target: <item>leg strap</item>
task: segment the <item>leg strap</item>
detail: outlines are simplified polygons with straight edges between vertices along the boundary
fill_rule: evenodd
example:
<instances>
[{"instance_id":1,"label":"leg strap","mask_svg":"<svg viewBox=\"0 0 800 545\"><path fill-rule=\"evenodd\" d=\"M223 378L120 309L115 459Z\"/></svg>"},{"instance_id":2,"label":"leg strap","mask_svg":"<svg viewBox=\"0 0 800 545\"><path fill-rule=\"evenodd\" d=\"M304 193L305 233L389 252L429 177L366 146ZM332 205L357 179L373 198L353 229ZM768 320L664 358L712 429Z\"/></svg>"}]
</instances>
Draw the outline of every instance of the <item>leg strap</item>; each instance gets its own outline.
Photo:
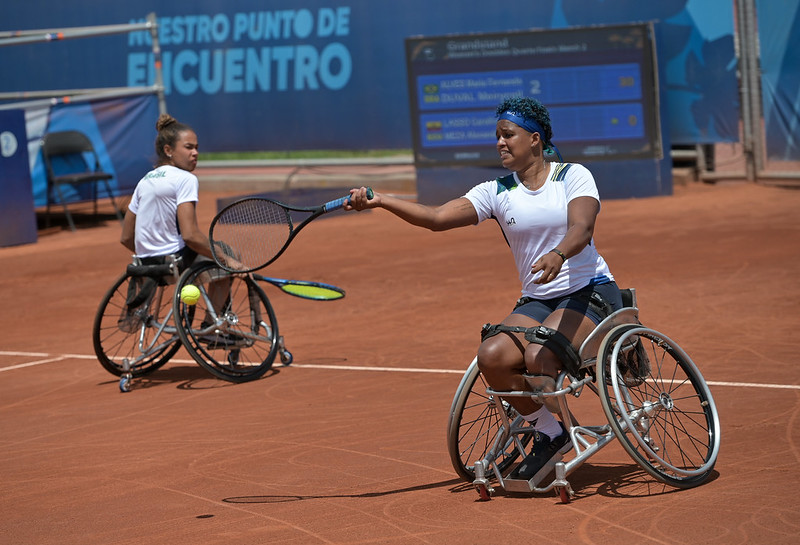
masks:
<instances>
[{"instance_id":1,"label":"leg strap","mask_svg":"<svg viewBox=\"0 0 800 545\"><path fill-rule=\"evenodd\" d=\"M502 324L491 324L487 323L482 326L481 335L481 342L502 332L517 333L525 333L529 328L521 326L510 326Z\"/></svg>"},{"instance_id":2,"label":"leg strap","mask_svg":"<svg viewBox=\"0 0 800 545\"><path fill-rule=\"evenodd\" d=\"M554 329L542 325L530 328L521 326L512 326L501 324L485 324L482 329L482 341L502 332L515 333L523 333L525 338L528 342L542 345L549 349L558 357L565 369L573 376L577 376L580 366L580 360L579 355L566 336Z\"/></svg>"}]
</instances>

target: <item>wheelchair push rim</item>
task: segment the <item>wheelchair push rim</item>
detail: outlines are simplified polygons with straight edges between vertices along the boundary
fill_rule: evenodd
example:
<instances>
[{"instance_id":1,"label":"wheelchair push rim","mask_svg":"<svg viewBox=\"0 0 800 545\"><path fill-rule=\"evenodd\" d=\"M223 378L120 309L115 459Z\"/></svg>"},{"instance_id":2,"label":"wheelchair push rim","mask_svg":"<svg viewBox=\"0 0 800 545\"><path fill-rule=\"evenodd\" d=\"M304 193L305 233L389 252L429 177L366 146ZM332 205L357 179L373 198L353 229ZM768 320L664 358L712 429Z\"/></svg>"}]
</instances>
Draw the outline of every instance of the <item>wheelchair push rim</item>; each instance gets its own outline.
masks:
<instances>
[{"instance_id":1,"label":"wheelchair push rim","mask_svg":"<svg viewBox=\"0 0 800 545\"><path fill-rule=\"evenodd\" d=\"M212 262L202 262L187 269L180 278L174 296L174 316L181 342L195 361L214 376L230 382L245 382L260 378L271 368L279 349L279 337L277 321L272 305L264 292L250 275L228 273ZM180 289L189 284L196 285L202 294L197 303L189 305L180 300ZM211 287L214 283L218 284L222 297L215 297Z\"/></svg>"},{"instance_id":2,"label":"wheelchair push rim","mask_svg":"<svg viewBox=\"0 0 800 545\"><path fill-rule=\"evenodd\" d=\"M133 278L127 273L123 273L108 290L101 301L95 316L92 333L94 351L101 365L110 373L119 376L129 372L133 377L139 377L152 372L164 365L179 349L181 345L175 327L171 324L172 304L171 286L157 286L147 301L132 311L128 311L126 302L128 287ZM132 320L132 325L125 323Z\"/></svg>"},{"instance_id":3,"label":"wheelchair push rim","mask_svg":"<svg viewBox=\"0 0 800 545\"><path fill-rule=\"evenodd\" d=\"M599 391L603 408L614 432L629 455L646 471L663 482L679 488L688 488L704 483L715 465L720 443L720 428L718 414L710 391L697 367L684 350L668 337L654 330L636 325L621 325L610 332L601 345L598 356ZM634 374L625 362L630 360L630 352L640 340L647 355L647 363Z\"/></svg>"}]
</instances>

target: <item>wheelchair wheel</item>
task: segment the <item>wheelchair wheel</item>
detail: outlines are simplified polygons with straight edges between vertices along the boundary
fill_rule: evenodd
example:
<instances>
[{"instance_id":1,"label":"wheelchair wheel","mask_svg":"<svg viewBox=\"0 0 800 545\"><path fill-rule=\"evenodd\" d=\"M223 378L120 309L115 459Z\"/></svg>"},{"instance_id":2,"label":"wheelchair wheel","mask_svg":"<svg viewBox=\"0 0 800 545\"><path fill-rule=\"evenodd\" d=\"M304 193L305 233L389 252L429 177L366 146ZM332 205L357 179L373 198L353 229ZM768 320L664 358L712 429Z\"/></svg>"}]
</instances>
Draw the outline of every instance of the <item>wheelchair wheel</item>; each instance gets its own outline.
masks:
<instances>
[{"instance_id":1,"label":"wheelchair wheel","mask_svg":"<svg viewBox=\"0 0 800 545\"><path fill-rule=\"evenodd\" d=\"M689 488L700 485L708 479L716 462L720 444L720 425L717 411L709 389L698 369L686 353L673 341L659 332L638 325L624 324L613 329L602 342L598 354L598 390L604 411L615 434L631 457L648 473L666 484L679 488Z\"/></svg>"},{"instance_id":2,"label":"wheelchair wheel","mask_svg":"<svg viewBox=\"0 0 800 545\"><path fill-rule=\"evenodd\" d=\"M145 302L133 309L129 309L126 304L130 283L139 280L124 273L112 286L102 299L95 316L92 333L94 350L101 365L112 374L120 376L127 372L136 377L152 372L165 364L180 349L180 342L174 326L168 325L171 319L173 298L171 286L157 286ZM125 369L126 359L130 370Z\"/></svg>"},{"instance_id":3,"label":"wheelchair wheel","mask_svg":"<svg viewBox=\"0 0 800 545\"><path fill-rule=\"evenodd\" d=\"M468 482L473 482L475 478L474 463L483 459L492 446L503 422L493 398L486 393L487 385L478 369L476 357L468 367L457 389L450 409L447 434L448 450L453 467L458 475ZM513 440L509 439L500 455L495 459L502 474L519 456ZM519 425L522 420L514 408L503 401L503 406L510 421ZM530 434L520 436L524 446L530 439Z\"/></svg>"},{"instance_id":4,"label":"wheelchair wheel","mask_svg":"<svg viewBox=\"0 0 800 545\"><path fill-rule=\"evenodd\" d=\"M184 346L197 363L217 377L232 382L245 382L259 378L270 369L278 351L278 328L274 311L265 293L249 275L228 273L212 262L204 261L194 265L185 271L179 280L174 297L174 311L179 336ZM197 304L187 305L180 300L180 289L188 284L195 285L202 294Z\"/></svg>"}]
</instances>

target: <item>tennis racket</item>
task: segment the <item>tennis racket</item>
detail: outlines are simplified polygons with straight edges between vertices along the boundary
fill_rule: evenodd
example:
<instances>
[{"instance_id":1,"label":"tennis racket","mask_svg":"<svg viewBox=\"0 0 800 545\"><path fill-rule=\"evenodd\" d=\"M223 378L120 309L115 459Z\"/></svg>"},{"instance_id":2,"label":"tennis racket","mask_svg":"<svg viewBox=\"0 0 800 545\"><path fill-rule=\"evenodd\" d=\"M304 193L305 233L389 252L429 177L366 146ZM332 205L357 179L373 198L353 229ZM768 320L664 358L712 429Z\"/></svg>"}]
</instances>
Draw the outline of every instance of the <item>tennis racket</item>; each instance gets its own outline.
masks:
<instances>
[{"instance_id":1,"label":"tennis racket","mask_svg":"<svg viewBox=\"0 0 800 545\"><path fill-rule=\"evenodd\" d=\"M276 286L286 293L297 297L319 301L328 300L335 300L343 298L346 295L344 290L336 286L319 282L297 280L283 279L267 277L257 274L252 274L254 279L272 284Z\"/></svg>"},{"instance_id":2,"label":"tennis racket","mask_svg":"<svg viewBox=\"0 0 800 545\"><path fill-rule=\"evenodd\" d=\"M265 267L280 257L297 234L310 222L323 214L340 209L349 201L349 195L328 202L316 207L304 207L294 206L266 198L255 197L242 199L223 208L212 221L209 231L209 238L214 259L220 267L231 272L251 272ZM303 221L295 226L290 212L304 212L310 214ZM242 267L231 267L226 264L226 256L234 257ZM372 189L368 189L367 195L370 200L373 196Z\"/></svg>"}]
</instances>

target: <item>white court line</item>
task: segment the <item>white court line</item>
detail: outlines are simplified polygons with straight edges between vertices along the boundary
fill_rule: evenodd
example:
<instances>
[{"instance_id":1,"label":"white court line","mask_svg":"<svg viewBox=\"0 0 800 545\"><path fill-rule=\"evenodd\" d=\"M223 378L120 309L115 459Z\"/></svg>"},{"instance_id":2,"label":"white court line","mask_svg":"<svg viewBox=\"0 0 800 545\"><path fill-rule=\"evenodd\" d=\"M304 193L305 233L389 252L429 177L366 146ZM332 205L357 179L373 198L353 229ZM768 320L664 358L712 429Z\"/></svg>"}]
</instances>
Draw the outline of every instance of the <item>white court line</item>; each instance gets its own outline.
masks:
<instances>
[{"instance_id":1,"label":"white court line","mask_svg":"<svg viewBox=\"0 0 800 545\"><path fill-rule=\"evenodd\" d=\"M731 382L706 381L706 384L710 386L742 387L766 388L773 389L787 389L800 390L800 385L788 384L775 384L753 383Z\"/></svg>"},{"instance_id":2,"label":"white court line","mask_svg":"<svg viewBox=\"0 0 800 545\"><path fill-rule=\"evenodd\" d=\"M446 369L416 368L368 367L340 365L300 364L289 366L289 368L298 369L321 369L351 371L374 371L383 372L416 373L463 374L465 370ZM65 354L60 356L52 356L42 353L35 353L0 351L0 356L40 357L45 359L7 367L0 367L0 372L71 359L80 359L95 360L97 356L91 355ZM738 382L706 381L708 386L731 387L744 387L774 389L781 389L800 390L800 385L786 384L752 383ZM177 363L194 363L194 360L175 359L170 361Z\"/></svg>"},{"instance_id":3,"label":"white court line","mask_svg":"<svg viewBox=\"0 0 800 545\"><path fill-rule=\"evenodd\" d=\"M441 369L415 368L374 367L347 366L339 365L300 364L292 367L299 368L322 369L328 369L352 371L372 371L391 372L414 373L431 373L456 374L463 375L465 370Z\"/></svg>"},{"instance_id":4,"label":"white court line","mask_svg":"<svg viewBox=\"0 0 800 545\"><path fill-rule=\"evenodd\" d=\"M44 359L17 365L6 367L0 368L0 372L23 368L28 367L35 366L58 361L63 361L67 357L61 356L63 357L56 357ZM15 355L25 355L16 353Z\"/></svg>"}]
</instances>

